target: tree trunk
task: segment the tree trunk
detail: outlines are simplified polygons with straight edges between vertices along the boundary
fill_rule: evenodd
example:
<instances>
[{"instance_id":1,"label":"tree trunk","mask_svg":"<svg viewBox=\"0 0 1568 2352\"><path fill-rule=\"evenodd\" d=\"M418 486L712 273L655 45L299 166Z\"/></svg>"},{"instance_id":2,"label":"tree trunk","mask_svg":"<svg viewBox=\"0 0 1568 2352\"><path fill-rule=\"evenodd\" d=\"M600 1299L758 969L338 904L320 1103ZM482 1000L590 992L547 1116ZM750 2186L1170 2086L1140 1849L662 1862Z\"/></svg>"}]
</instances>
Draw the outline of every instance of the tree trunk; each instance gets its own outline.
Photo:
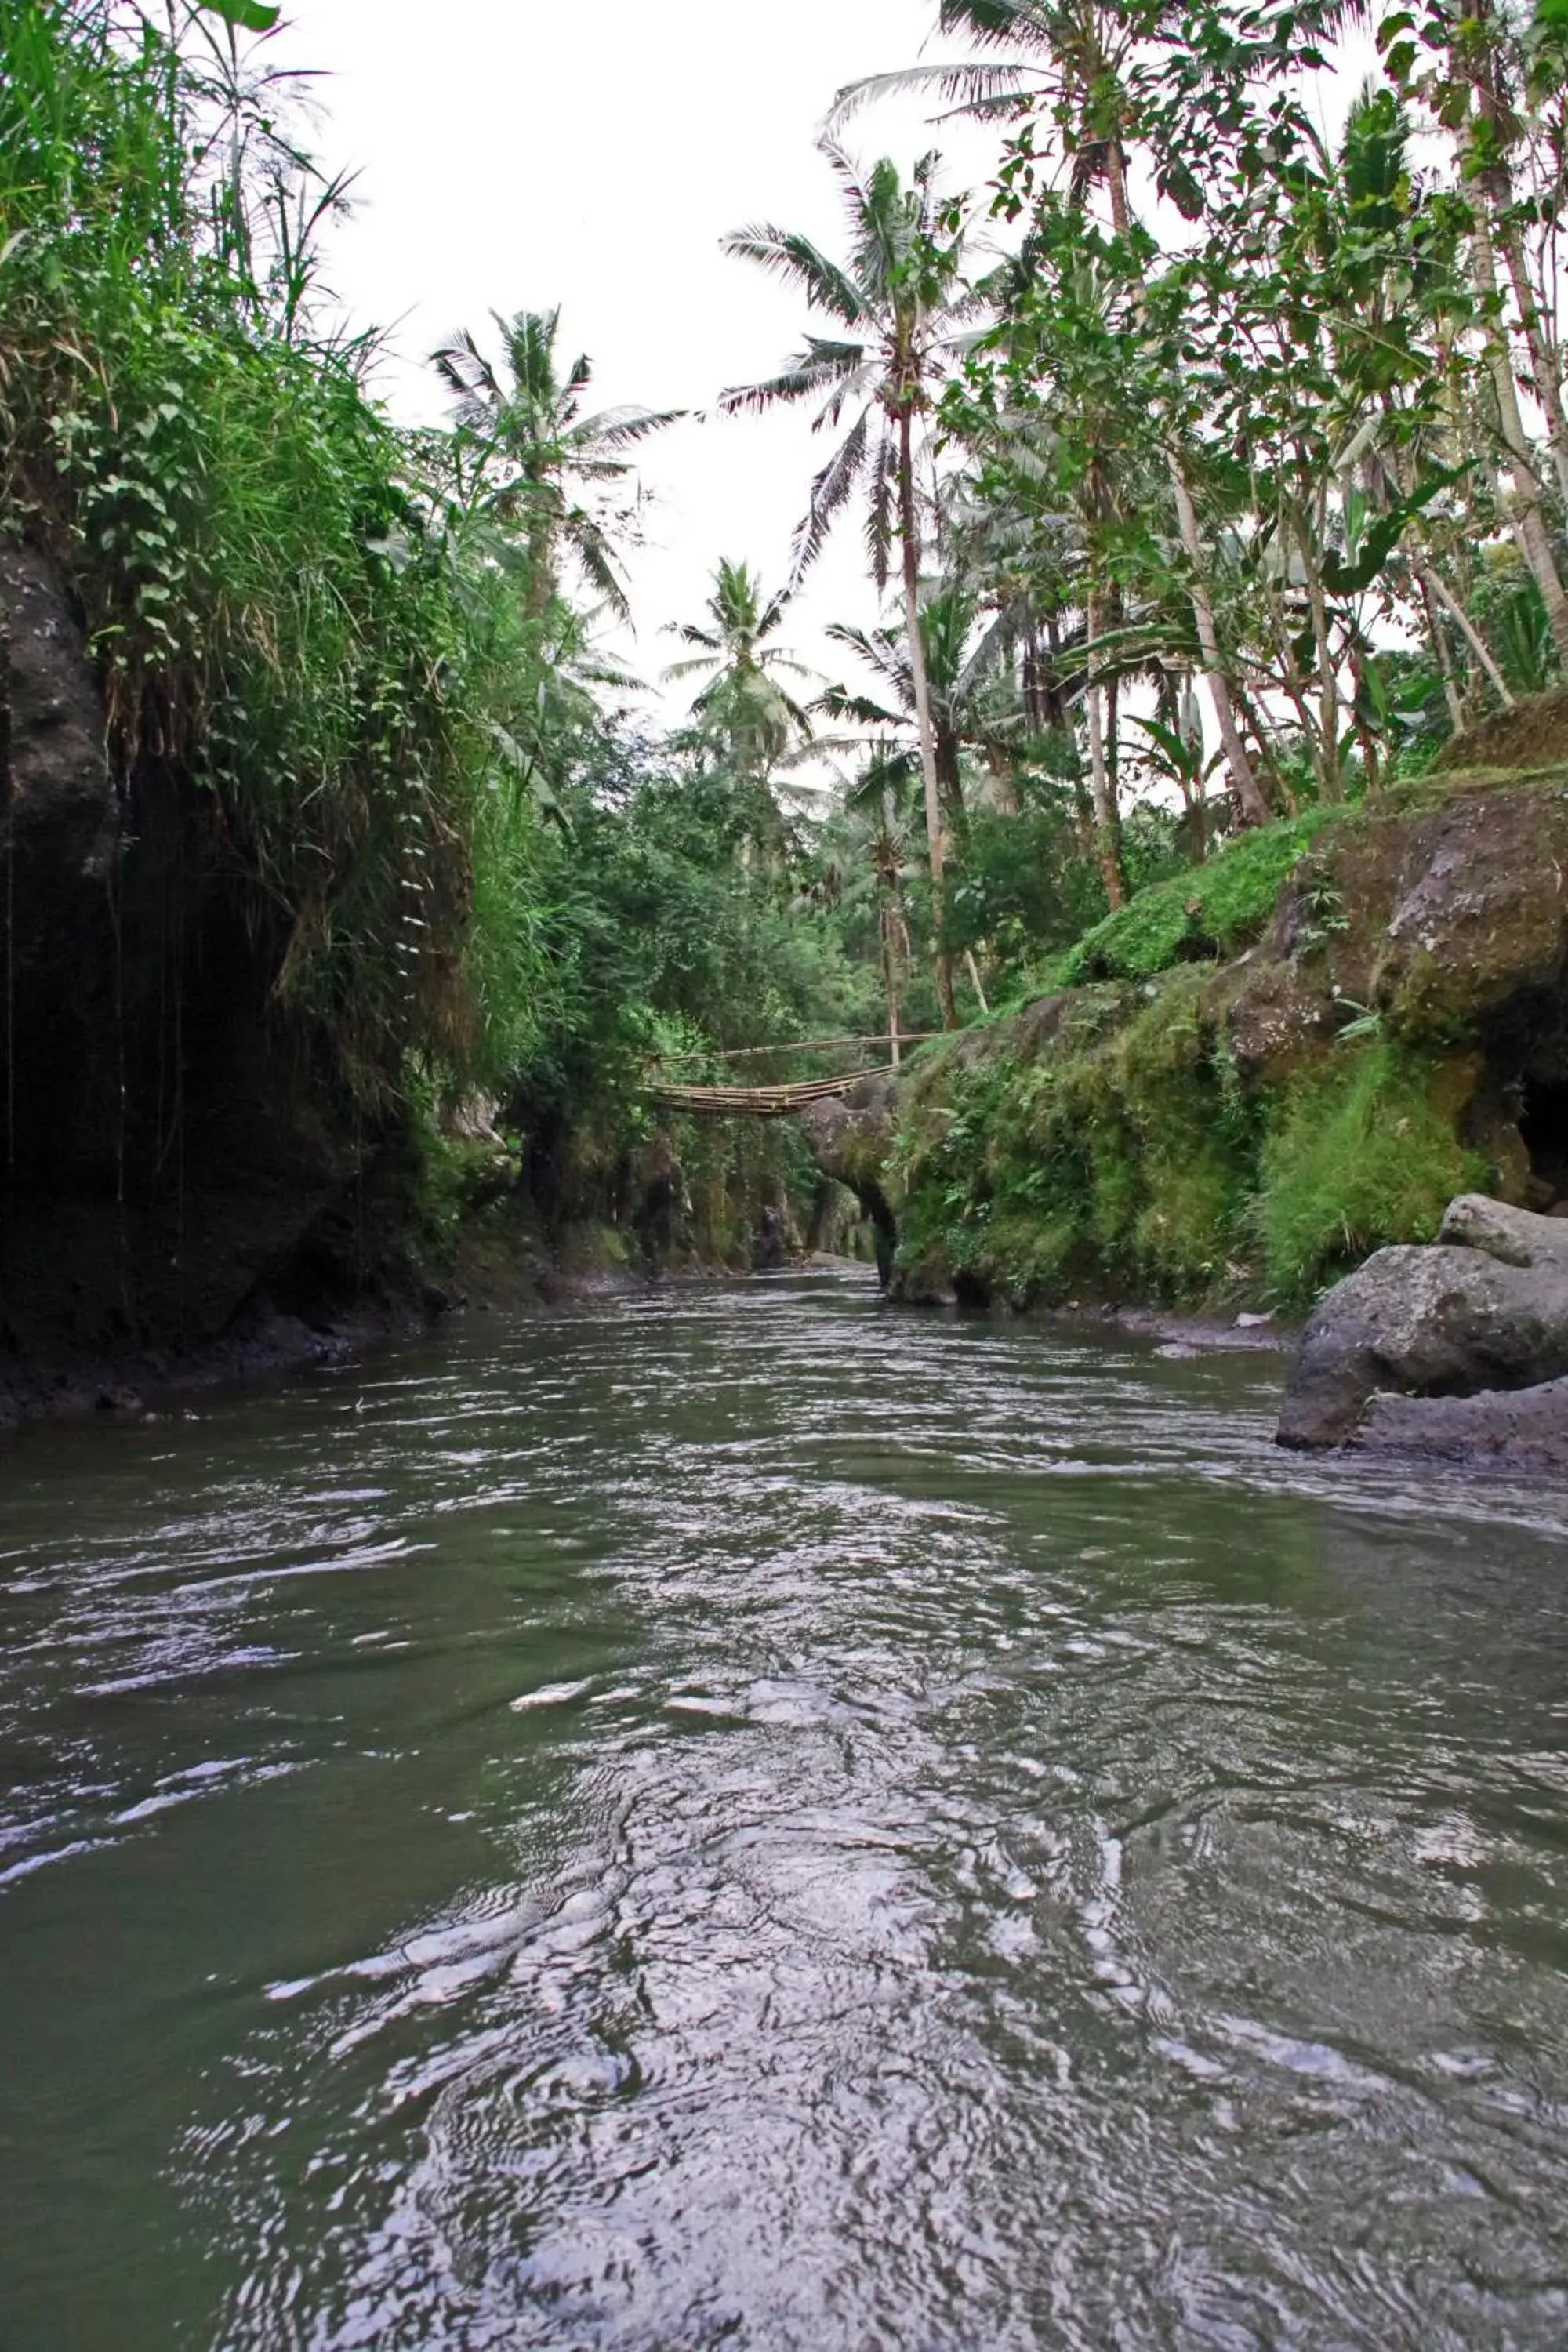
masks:
<instances>
[{"instance_id":1,"label":"tree trunk","mask_svg":"<svg viewBox=\"0 0 1568 2352\"><path fill-rule=\"evenodd\" d=\"M1101 611L1098 591L1091 590L1087 605L1086 625L1089 645L1085 699L1095 829L1095 849L1111 911L1121 908L1127 896L1121 856L1119 814L1114 787L1108 766L1102 720L1098 655L1092 649L1101 629Z\"/></svg>"},{"instance_id":2,"label":"tree trunk","mask_svg":"<svg viewBox=\"0 0 1568 2352\"><path fill-rule=\"evenodd\" d=\"M1452 655L1439 616L1427 566L1417 553L1412 556L1412 568L1418 586L1428 637L1441 672L1445 698L1452 728L1456 733L1461 730L1465 722L1463 699L1456 675Z\"/></svg>"},{"instance_id":3,"label":"tree trunk","mask_svg":"<svg viewBox=\"0 0 1568 2352\"><path fill-rule=\"evenodd\" d=\"M1174 496L1183 546L1192 568L1190 591L1205 681L1225 755L1226 770L1243 824L1255 825L1268 823L1268 808L1237 728L1228 683L1222 669L1213 608L1202 569L1202 549L1195 511L1175 450L1167 449L1166 460Z\"/></svg>"},{"instance_id":4,"label":"tree trunk","mask_svg":"<svg viewBox=\"0 0 1568 2352\"><path fill-rule=\"evenodd\" d=\"M1227 773L1242 823L1247 826L1266 824L1268 813L1258 783L1237 727L1228 683L1222 668L1213 607L1204 575L1201 543L1195 512L1175 447L1167 444L1165 458L1175 499L1182 542L1192 569L1190 591L1198 637L1204 658L1204 674L1225 755ZM1111 138L1107 146L1107 174L1114 234L1121 237L1130 228L1130 211L1126 192L1125 159L1119 138Z\"/></svg>"},{"instance_id":5,"label":"tree trunk","mask_svg":"<svg viewBox=\"0 0 1568 2352\"><path fill-rule=\"evenodd\" d=\"M1419 592L1430 642L1442 675L1446 702L1456 733L1466 724L1463 695L1447 637L1437 615L1437 606L1448 611L1453 599L1445 600L1443 586L1423 537L1420 523L1413 520L1407 556ZM1415 467L1409 451L1395 445L1386 463L1391 463L1395 485L1402 499L1408 499L1412 493ZM1384 395L1384 413L1394 417L1400 413L1391 394ZM1475 635L1467 616L1461 615L1462 632L1473 648ZM1484 659L1490 666L1490 656L1482 646Z\"/></svg>"},{"instance_id":6,"label":"tree trunk","mask_svg":"<svg viewBox=\"0 0 1568 2352\"><path fill-rule=\"evenodd\" d=\"M899 417L899 494L902 544L902 572L906 623L924 793L933 925L936 941L936 983L942 1026L950 1030L957 1025L953 1002L952 960L942 942L945 908L946 835L923 651L919 624L919 551L915 520L910 417L907 408Z\"/></svg>"},{"instance_id":7,"label":"tree trunk","mask_svg":"<svg viewBox=\"0 0 1568 2352\"><path fill-rule=\"evenodd\" d=\"M1516 700L1484 639L1459 601L1448 588L1436 568L1423 557L1423 584L1428 587L1437 602L1455 622L1505 708L1516 708Z\"/></svg>"},{"instance_id":8,"label":"tree trunk","mask_svg":"<svg viewBox=\"0 0 1568 2352\"><path fill-rule=\"evenodd\" d=\"M1560 357L1542 317L1530 278L1521 230L1516 222L1504 222L1501 233L1503 252L1518 308L1520 323L1529 355L1536 393L1546 421L1560 490L1568 504L1568 419L1564 416Z\"/></svg>"},{"instance_id":9,"label":"tree trunk","mask_svg":"<svg viewBox=\"0 0 1568 2352\"><path fill-rule=\"evenodd\" d=\"M1558 655L1568 667L1568 601L1552 551L1542 511L1540 488L1521 415L1505 331L1494 322L1489 337L1488 362L1513 481L1516 503L1515 530L1522 554L1540 588ZM1495 306L1497 284L1487 193L1478 185L1472 239L1472 268L1478 292L1488 310Z\"/></svg>"},{"instance_id":10,"label":"tree trunk","mask_svg":"<svg viewBox=\"0 0 1568 2352\"><path fill-rule=\"evenodd\" d=\"M1309 523L1292 508L1291 515L1297 543L1306 578L1317 666L1319 695L1320 784L1323 800L1337 803L1342 796L1339 753L1340 696L1331 639L1327 601Z\"/></svg>"},{"instance_id":11,"label":"tree trunk","mask_svg":"<svg viewBox=\"0 0 1568 2352\"><path fill-rule=\"evenodd\" d=\"M895 1070L900 1064L900 1007L898 984L894 905L890 890L883 888L879 921L884 982L889 1029L890 1061Z\"/></svg>"}]
</instances>

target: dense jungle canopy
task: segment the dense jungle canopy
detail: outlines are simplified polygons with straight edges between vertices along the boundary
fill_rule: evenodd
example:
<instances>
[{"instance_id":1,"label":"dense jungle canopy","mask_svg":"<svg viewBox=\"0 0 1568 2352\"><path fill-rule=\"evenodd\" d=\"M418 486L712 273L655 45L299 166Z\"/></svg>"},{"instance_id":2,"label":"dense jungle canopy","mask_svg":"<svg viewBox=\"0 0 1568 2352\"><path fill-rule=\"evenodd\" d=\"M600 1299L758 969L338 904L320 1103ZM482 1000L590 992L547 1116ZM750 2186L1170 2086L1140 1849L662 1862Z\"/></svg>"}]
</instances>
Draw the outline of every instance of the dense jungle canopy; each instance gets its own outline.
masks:
<instances>
[{"instance_id":1,"label":"dense jungle canopy","mask_svg":"<svg viewBox=\"0 0 1568 2352\"><path fill-rule=\"evenodd\" d=\"M431 357L450 403L445 429L404 430L377 400L375 341L350 336L319 279L319 240L347 193L309 150L268 49L276 11L248 0L146 12L129 0L0 0L0 526L58 565L102 681L110 770L123 798L153 761L196 795L254 923L274 936L277 1016L302 1024L362 1114L437 1133L477 1094L511 1131L563 1135L584 1165L647 1130L636 1082L653 1055L702 1056L778 1039L952 1027L1041 990L1125 901L1225 857L1260 906L1321 813L1422 774L1454 732L1557 681L1568 653L1568 446L1558 294L1568 139L1568 6L1399 7L1374 22L1379 72L1353 91L1334 60L1349 13L1318 5L942 0L940 26L964 52L823 97L822 165L842 194L842 237L830 250L762 216L726 244L799 293L800 346L768 381L713 388L722 410L806 403L822 437L793 548L714 548L710 604L647 659L689 713L673 730L606 645L638 520L637 457L666 415L595 404L592 360L573 348L569 287L513 288ZM843 674L816 676L789 651L790 599L830 531L860 532L881 621L836 632ZM929 94L932 152L910 161L878 155L879 100L910 88ZM941 122L957 110L992 126L994 176L965 192L943 177Z\"/></svg>"}]
</instances>

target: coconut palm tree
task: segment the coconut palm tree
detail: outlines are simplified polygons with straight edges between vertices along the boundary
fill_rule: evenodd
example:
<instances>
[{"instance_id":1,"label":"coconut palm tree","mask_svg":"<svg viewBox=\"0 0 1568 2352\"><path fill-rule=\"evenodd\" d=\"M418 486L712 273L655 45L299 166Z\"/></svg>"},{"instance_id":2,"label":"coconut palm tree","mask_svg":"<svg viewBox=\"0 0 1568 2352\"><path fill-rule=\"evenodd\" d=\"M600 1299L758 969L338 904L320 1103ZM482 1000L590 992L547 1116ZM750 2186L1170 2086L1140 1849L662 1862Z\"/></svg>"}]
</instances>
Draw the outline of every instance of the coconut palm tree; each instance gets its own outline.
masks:
<instances>
[{"instance_id":1,"label":"coconut palm tree","mask_svg":"<svg viewBox=\"0 0 1568 2352\"><path fill-rule=\"evenodd\" d=\"M795 534L792 588L818 554L834 522L859 488L866 496L866 531L872 574L879 590L889 583L893 539L900 542L904 618L910 646L928 828L933 918L941 940L946 837L919 624L920 544L915 435L978 301L962 277L963 230L952 226L936 191L935 153L921 159L907 187L891 160L883 159L863 174L833 139L818 142L841 185L848 227L849 259L836 263L805 236L763 223L725 236L722 249L755 261L802 291L809 307L834 321L833 336L806 335L805 349L772 379L722 392L719 404L726 414L816 400L816 429L847 427L836 450L813 480L808 509ZM953 1025L951 959L938 948L938 991L945 1024Z\"/></svg>"},{"instance_id":2,"label":"coconut palm tree","mask_svg":"<svg viewBox=\"0 0 1568 2352\"><path fill-rule=\"evenodd\" d=\"M808 714L779 682L779 671L807 680L811 672L786 648L768 642L781 625L788 599L784 591L764 601L760 580L746 565L721 558L714 573L714 589L706 607L709 625L679 625L675 633L697 653L668 667L663 675L670 681L697 677L706 680L692 703L692 714L724 735L740 773L751 782L764 782L770 771L793 747L809 742L813 730Z\"/></svg>"},{"instance_id":3,"label":"coconut palm tree","mask_svg":"<svg viewBox=\"0 0 1568 2352\"><path fill-rule=\"evenodd\" d=\"M495 520L521 530L529 561L528 609L540 614L558 590L562 551L569 554L592 590L623 621L630 612L616 561L616 538L627 528L636 502L614 505L614 491L632 471L625 451L681 414L624 405L584 415L583 397L592 381L592 362L580 353L562 376L556 355L559 307L542 312L491 313L503 352L499 371L470 331L461 331L434 355L434 363L451 394L459 431L478 448L473 496Z\"/></svg>"},{"instance_id":4,"label":"coconut palm tree","mask_svg":"<svg viewBox=\"0 0 1568 2352\"><path fill-rule=\"evenodd\" d=\"M1084 210L1097 183L1107 189L1113 234L1125 239L1132 226L1128 195L1126 136L1132 113L1126 87L1137 49L1177 15L1161 0L1144 0L1132 10L1112 0L940 0L939 26L999 56L940 65L925 65L864 79L840 90L827 119L832 126L879 97L924 89L952 100L956 111L973 115L1032 113L1058 125L1066 135L1066 201L1073 210ZM1219 639L1197 517L1181 456L1173 439L1163 455L1190 574L1190 593L1207 684L1238 807L1246 823L1265 823L1268 812L1240 733ZM1200 199L1181 158L1165 156L1156 173L1161 189L1191 215ZM1348 8L1349 0L1319 0L1313 20L1325 27ZM1117 858L1110 846L1104 859L1112 905L1118 903ZM1100 725L1096 696L1085 705L1092 746Z\"/></svg>"},{"instance_id":5,"label":"coconut palm tree","mask_svg":"<svg viewBox=\"0 0 1568 2352\"><path fill-rule=\"evenodd\" d=\"M992 626L973 645L980 604L974 593L963 585L947 585L927 595L920 613L920 640L945 824L950 833L963 822L962 751L971 745L989 758L1022 737L1026 729L1024 707L1003 664L1008 646L1005 633ZM909 739L915 708L913 666L904 633L884 627L869 631L834 623L826 633L856 655L877 678L884 701L835 684L824 692L817 706L826 715L901 737L908 752L919 753Z\"/></svg>"},{"instance_id":6,"label":"coconut palm tree","mask_svg":"<svg viewBox=\"0 0 1568 2352\"><path fill-rule=\"evenodd\" d=\"M903 68L861 79L838 91L827 119L831 129L862 106L884 97L922 92L948 100L956 114L1015 119L1026 111L1037 111L1073 126L1067 194L1071 203L1081 203L1095 182L1110 178L1118 166L1127 104L1123 81L1140 40L1146 40L1162 13L1157 0L1132 10L1111 0L940 0L938 28L991 55Z\"/></svg>"}]
</instances>

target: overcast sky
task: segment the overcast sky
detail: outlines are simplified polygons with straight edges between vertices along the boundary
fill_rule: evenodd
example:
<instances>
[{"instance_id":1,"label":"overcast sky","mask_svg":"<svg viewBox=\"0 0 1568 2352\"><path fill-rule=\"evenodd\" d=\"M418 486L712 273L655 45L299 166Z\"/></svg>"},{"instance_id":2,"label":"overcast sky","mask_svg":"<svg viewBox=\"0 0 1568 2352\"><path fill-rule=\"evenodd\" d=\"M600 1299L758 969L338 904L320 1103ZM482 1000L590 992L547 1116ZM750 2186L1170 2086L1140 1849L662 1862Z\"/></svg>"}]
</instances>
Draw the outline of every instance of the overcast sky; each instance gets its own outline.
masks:
<instances>
[{"instance_id":1,"label":"overcast sky","mask_svg":"<svg viewBox=\"0 0 1568 2352\"><path fill-rule=\"evenodd\" d=\"M443 414L426 355L458 325L485 328L489 311L562 305L565 356L585 349L595 362L595 404L701 409L723 385L771 373L797 344L805 316L798 297L718 249L726 230L768 217L841 248L839 200L813 136L835 89L858 77L916 61L935 21L931 0L798 0L768 11L724 0L601 0L597 7L545 7L531 0L285 0L289 24L273 57L321 69L317 141L323 160L360 170L355 214L331 239L331 282L357 320L391 327L393 351L380 389L405 420ZM799 415L683 424L647 446L642 474L656 497L630 575L639 635L630 660L651 677L679 652L662 624L700 617L711 569L721 554L749 561L779 585L811 475L831 446ZM996 133L960 123L927 128L928 106L900 104L863 115L849 134L858 153L892 153L905 169L926 145L941 145L958 186L984 180L997 150ZM791 613L788 642L842 676L843 658L820 635L826 620L876 617L850 518ZM953 44L931 40L930 58L953 55Z\"/></svg>"},{"instance_id":2,"label":"overcast sky","mask_svg":"<svg viewBox=\"0 0 1568 2352\"><path fill-rule=\"evenodd\" d=\"M484 331L489 312L561 306L563 358L586 350L595 364L595 404L701 410L724 385L769 374L797 344L807 314L795 293L718 249L725 231L766 217L842 250L840 200L813 138L836 89L862 76L956 53L934 30L935 0L797 0L766 10L734 0L599 0L596 7L544 6L532 0L283 0L289 22L270 50L275 60L319 69L317 146L324 163L359 171L354 214L331 236L329 278L356 322L391 331L379 388L405 421L435 420L444 409L427 354L460 325ZM624 656L650 682L680 651L663 625L700 617L717 558L746 560L779 586L811 478L832 445L798 412L772 416L682 423L647 446L641 473L655 498L629 571L639 635ZM931 143L942 149L950 185L984 189L999 149L997 130L952 121L931 129L932 100L883 104L856 118L847 135L858 155L892 154L904 171ZM875 621L856 519L847 515L789 614L786 638L811 664L843 677L847 659L821 633L830 620ZM1310 100L1336 117L1373 58L1364 33ZM671 688L666 709L676 718L689 689Z\"/></svg>"}]
</instances>

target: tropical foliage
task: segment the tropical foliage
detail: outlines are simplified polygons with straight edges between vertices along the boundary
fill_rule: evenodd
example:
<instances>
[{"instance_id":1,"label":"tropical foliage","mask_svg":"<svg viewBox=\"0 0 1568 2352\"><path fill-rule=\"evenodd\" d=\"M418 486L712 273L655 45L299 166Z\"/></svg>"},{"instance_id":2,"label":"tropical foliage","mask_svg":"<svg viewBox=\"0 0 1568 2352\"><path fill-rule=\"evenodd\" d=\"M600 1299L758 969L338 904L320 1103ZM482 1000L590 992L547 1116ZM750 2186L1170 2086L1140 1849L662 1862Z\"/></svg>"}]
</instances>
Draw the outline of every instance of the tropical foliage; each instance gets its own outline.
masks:
<instances>
[{"instance_id":1,"label":"tropical foliage","mask_svg":"<svg viewBox=\"0 0 1568 2352\"><path fill-rule=\"evenodd\" d=\"M277 1002L333 1039L343 1086L374 1104L452 1102L478 1084L515 1108L636 1123L638 1057L677 1035L694 1053L838 1026L923 1028L999 994L1142 969L1174 926L1182 955L1224 950L1229 919L1194 869L1246 834L1259 848L1228 870L1263 884L1322 810L1420 773L1452 733L1558 681L1568 656L1568 461L1558 256L1568 172L1568 14L1421 0L1375 26L1379 71L1357 91L1335 69L1338 14L1317 1L942 0L953 59L890 71L837 95L820 149L844 204L836 249L763 220L724 242L800 299L802 346L779 370L717 395L731 414L805 403L825 441L780 592L763 590L769 549L726 556L668 675L685 707L667 728L602 634L634 605L639 450L673 411L592 405L593 366L563 343L558 309L502 311L435 354L450 424L401 430L374 396L374 348L346 336L320 283L318 234L347 194L310 157L258 0L149 13L129 0L6 0L0 96L0 520L63 567L100 670L116 777L156 757L197 793L277 940ZM889 89L993 126L994 169L971 194L946 186L939 158L853 160ZM843 675L816 681L783 641L826 534L858 509L874 610L829 632Z\"/></svg>"}]
</instances>

